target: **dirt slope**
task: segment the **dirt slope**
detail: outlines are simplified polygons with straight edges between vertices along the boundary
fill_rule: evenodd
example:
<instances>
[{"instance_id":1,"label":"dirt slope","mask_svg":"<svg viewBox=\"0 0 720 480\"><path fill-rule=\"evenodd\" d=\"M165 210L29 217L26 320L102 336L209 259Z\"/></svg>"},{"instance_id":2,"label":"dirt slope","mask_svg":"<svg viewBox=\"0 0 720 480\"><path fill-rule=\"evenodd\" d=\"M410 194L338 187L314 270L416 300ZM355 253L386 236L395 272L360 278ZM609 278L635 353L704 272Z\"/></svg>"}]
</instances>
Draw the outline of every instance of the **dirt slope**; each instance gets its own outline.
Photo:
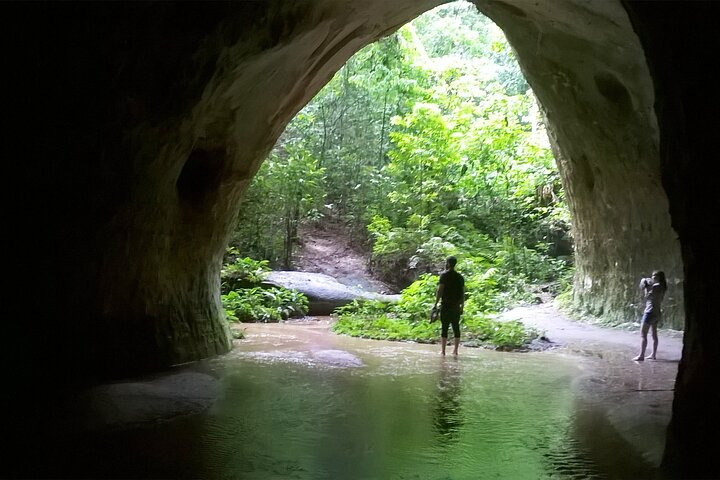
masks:
<instances>
[{"instance_id":1,"label":"dirt slope","mask_svg":"<svg viewBox=\"0 0 720 480\"><path fill-rule=\"evenodd\" d=\"M300 243L293 257L293 263L296 270L314 273L322 273L333 277L346 286L359 287L368 291L380 293L395 293L391 287L372 277L367 268L368 256L350 244L348 233L339 225L324 225L301 228L299 233Z\"/></svg>"}]
</instances>

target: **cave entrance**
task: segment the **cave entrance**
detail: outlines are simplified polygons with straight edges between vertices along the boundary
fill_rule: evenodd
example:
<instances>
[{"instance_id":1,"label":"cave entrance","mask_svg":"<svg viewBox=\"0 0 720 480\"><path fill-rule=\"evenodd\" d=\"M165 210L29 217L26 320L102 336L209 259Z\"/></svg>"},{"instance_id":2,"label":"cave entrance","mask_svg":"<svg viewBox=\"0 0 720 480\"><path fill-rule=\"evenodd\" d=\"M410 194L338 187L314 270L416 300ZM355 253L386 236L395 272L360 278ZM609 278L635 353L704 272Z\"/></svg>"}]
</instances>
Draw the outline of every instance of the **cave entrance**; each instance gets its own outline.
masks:
<instances>
[{"instance_id":1,"label":"cave entrance","mask_svg":"<svg viewBox=\"0 0 720 480\"><path fill-rule=\"evenodd\" d=\"M639 319L641 303L634 285L656 268L668 271L672 288L665 305L665 326L681 330L684 325L681 264L678 243L670 224L665 193L660 184L657 123L651 106L655 96L640 45L620 5L594 6L595 23L583 30L568 24L539 25L548 16L579 18L589 13L575 11L571 5L548 13L531 6L511 7L479 2L479 9L507 29L515 51L497 38L496 25L467 2L452 2L416 19L411 26L366 48L348 62L330 82L289 124L255 183L267 186L271 166L292 160L295 169L274 168L288 185L301 185L293 190L279 187L274 194L251 186L234 240L239 248L289 269L300 216L350 218L349 229L367 245L369 226L376 238L387 239L388 231L421 231L440 195L431 165L446 161L438 170L457 167L458 175L450 181L467 184L463 194L477 197L480 188L469 191L467 179L488 183L473 164L486 164L484 174L498 176L529 165L496 160L520 145L502 145L509 129L508 114L496 125L490 145L463 150L448 145L458 138L471 144L472 129L454 128L463 121L427 111L452 110L447 92L454 89L457 104L470 97L488 99L494 94L482 78L482 68L473 69L474 79L460 68L446 68L437 77L434 91L428 88L423 99L415 91L424 80L408 66L400 73L392 57L403 49L439 73L441 63L478 61L472 50L483 50L505 95L528 93L525 73L545 106L528 122L536 139L544 136L542 116L546 118L560 176L549 170L533 178L535 198L549 212L566 190L569 209L572 214L578 264L573 287L575 308L615 324L629 324ZM412 256L414 271L393 280L401 288L433 267L433 259L450 254L439 236L425 228L424 238L410 240L416 249L376 263L377 273L405 271ZM475 223L484 225L496 239L517 240L519 231L494 227L490 215L518 218L529 211L505 210L487 200L471 205ZM565 241L569 220L557 212L545 213L545 230L530 242L528 236L517 243L535 245L541 241L557 245ZM365 214L372 197L385 199L398 214L391 219L374 203L375 223ZM394 192L380 172L396 172L393 181L413 180L417 187ZM611 45L622 45L621 52L606 48L608 23L617 30ZM430 21L447 22L437 32L427 27ZM403 101L415 94L419 112ZM282 199L285 203L269 205L260 198ZM555 250L556 255L569 255L567 244ZM320 175L334 183L322 183L323 193L317 190ZM516 51L523 66L522 73L513 58ZM403 251L397 242L385 250ZM435 216L447 219L449 210ZM545 148L542 140L531 147ZM483 218L479 210L493 211Z\"/></svg>"}]
</instances>

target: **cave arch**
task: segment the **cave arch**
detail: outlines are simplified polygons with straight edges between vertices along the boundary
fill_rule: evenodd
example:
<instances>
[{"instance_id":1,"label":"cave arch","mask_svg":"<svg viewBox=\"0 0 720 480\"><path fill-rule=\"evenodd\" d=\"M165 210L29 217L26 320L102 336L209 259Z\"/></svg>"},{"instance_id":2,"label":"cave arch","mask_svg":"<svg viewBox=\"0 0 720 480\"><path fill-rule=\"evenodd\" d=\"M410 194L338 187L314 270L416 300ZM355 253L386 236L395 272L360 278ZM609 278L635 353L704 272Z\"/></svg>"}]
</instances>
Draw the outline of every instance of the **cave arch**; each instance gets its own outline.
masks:
<instances>
[{"instance_id":1,"label":"cave arch","mask_svg":"<svg viewBox=\"0 0 720 480\"><path fill-rule=\"evenodd\" d=\"M218 274L223 251L241 194L289 120L354 52L445 0L352 1L308 0L300 2L255 2L4 5L5 33L25 40L17 46L10 75L20 75L15 89L26 97L16 119L41 111L23 130L26 183L22 193L22 258L16 278L31 286L34 272L47 271L45 282L53 285L44 300L52 308L33 317L39 329L11 328L10 356L34 352L25 369L10 369L8 377L22 385L100 378L163 367L228 351L231 345L220 315ZM666 271L677 272L675 290L684 291L675 312L687 325L666 454L666 465L687 476L708 476L717 472L718 398L712 385L720 360L712 343L718 336L717 314L710 310L710 288L718 258L709 240L717 204L705 169L715 151L706 121L713 118L719 94L700 89L700 79L711 76L705 63L718 53L712 20L718 12L712 4L622 2L478 0L474 3L506 32L529 81L545 108L575 223L579 264L577 282L578 302L603 315L623 315L628 287L640 272L661 263ZM51 269L35 253L49 249L53 262ZM204 185L194 185L192 172L203 172Z\"/></svg>"}]
</instances>

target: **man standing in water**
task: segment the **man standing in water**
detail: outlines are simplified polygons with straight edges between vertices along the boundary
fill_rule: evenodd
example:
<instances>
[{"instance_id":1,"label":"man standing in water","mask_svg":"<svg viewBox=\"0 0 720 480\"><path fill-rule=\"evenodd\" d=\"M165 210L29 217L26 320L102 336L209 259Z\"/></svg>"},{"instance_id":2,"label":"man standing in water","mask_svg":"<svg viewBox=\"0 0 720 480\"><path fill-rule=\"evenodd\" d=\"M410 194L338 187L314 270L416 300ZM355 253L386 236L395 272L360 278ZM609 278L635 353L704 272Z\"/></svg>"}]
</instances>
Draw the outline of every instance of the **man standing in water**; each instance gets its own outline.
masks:
<instances>
[{"instance_id":1,"label":"man standing in water","mask_svg":"<svg viewBox=\"0 0 720 480\"><path fill-rule=\"evenodd\" d=\"M440 274L439 283L435 297L435 302L433 310L437 309L438 302L441 301L440 317L441 321L441 353L445 356L449 326L452 326L454 337L454 348L453 355L457 355L460 341L460 330L459 326L460 318L463 312L465 295L464 280L463 276L454 270L458 260L455 257L451 256L446 259L445 266L446 270Z\"/></svg>"}]
</instances>

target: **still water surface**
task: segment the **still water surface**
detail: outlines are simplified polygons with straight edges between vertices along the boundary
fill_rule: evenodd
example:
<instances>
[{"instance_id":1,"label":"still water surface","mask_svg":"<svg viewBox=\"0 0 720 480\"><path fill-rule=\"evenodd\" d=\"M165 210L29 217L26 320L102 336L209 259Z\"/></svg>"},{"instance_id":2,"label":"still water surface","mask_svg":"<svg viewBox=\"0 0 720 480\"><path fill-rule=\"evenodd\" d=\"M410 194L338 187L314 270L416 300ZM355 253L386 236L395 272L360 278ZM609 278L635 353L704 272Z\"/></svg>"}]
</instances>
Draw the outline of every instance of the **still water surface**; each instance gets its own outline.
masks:
<instances>
[{"instance_id":1,"label":"still water surface","mask_svg":"<svg viewBox=\"0 0 720 480\"><path fill-rule=\"evenodd\" d=\"M578 400L575 385L584 372L573 358L544 353L503 353L464 348L459 357L440 357L437 346L372 341L287 330L275 326L257 331L227 355L196 367L218 379L221 395L206 412L143 429L94 438L85 460L95 474L121 477L231 479L558 479L629 478L646 468L641 462L612 468L598 464L586 438L594 435L586 419L590 413ZM605 448L613 448L609 439L602 439Z\"/></svg>"}]
</instances>

